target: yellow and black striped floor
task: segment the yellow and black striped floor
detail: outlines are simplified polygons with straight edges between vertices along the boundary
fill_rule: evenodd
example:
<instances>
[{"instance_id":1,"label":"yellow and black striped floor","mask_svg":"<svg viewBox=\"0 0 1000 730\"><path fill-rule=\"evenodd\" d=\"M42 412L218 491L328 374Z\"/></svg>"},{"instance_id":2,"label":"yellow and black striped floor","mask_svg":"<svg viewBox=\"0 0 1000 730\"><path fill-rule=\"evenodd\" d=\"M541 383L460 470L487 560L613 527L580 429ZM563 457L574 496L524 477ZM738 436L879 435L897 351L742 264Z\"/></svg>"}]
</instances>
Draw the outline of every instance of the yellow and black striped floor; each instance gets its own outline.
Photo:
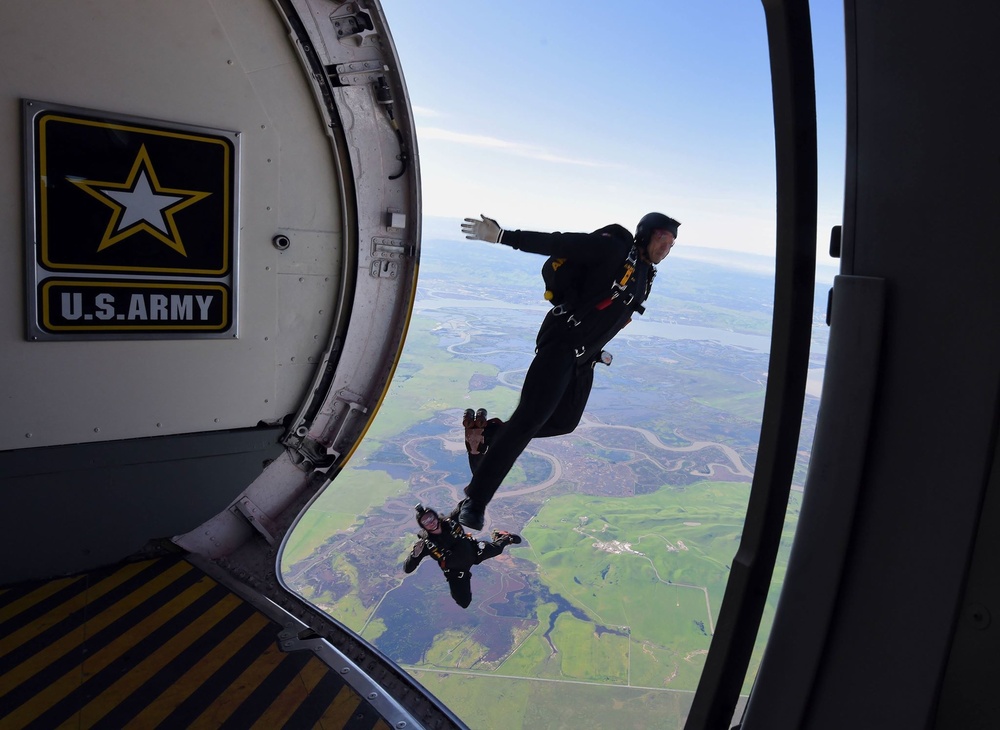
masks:
<instances>
[{"instance_id":1,"label":"yellow and black striped floor","mask_svg":"<svg viewBox=\"0 0 1000 730\"><path fill-rule=\"evenodd\" d=\"M388 730L389 724L337 674L307 651L283 653L276 642L282 627L183 559L173 557L126 564L73 577L0 589L0 728L313 728L359 730Z\"/></svg>"}]
</instances>

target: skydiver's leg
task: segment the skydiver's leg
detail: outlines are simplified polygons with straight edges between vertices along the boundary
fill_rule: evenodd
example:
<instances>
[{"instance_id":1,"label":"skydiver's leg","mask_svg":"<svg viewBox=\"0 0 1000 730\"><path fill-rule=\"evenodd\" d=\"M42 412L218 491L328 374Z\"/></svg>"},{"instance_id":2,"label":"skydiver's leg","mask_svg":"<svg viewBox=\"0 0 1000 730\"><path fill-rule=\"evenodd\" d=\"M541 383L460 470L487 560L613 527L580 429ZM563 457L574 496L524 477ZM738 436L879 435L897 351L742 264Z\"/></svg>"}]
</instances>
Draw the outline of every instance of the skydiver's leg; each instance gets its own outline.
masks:
<instances>
[{"instance_id":1,"label":"skydiver's leg","mask_svg":"<svg viewBox=\"0 0 1000 730\"><path fill-rule=\"evenodd\" d=\"M451 570L446 570L445 574L449 587L451 595L457 604L463 608L467 608L471 603L472 599L471 582L471 572L468 570L461 571Z\"/></svg>"},{"instance_id":2,"label":"skydiver's leg","mask_svg":"<svg viewBox=\"0 0 1000 730\"><path fill-rule=\"evenodd\" d=\"M482 445L474 455L471 449L466 449L469 453L469 471L475 474L480 462L489 450L489 446L497 436L503 426L503 422L498 418L491 418L487 421L484 416L484 425L481 436L482 438ZM479 411L485 413L482 408Z\"/></svg>"},{"instance_id":3,"label":"skydiver's leg","mask_svg":"<svg viewBox=\"0 0 1000 730\"><path fill-rule=\"evenodd\" d=\"M482 549L477 550L474 560L474 564L477 565L502 553L503 549L510 542L505 540L495 540L492 542L482 542Z\"/></svg>"},{"instance_id":4,"label":"skydiver's leg","mask_svg":"<svg viewBox=\"0 0 1000 730\"><path fill-rule=\"evenodd\" d=\"M555 410L550 417L536 435L536 437L548 437L568 434L573 432L580 422L592 388L594 373L593 366L585 365L576 368L573 381L567 389Z\"/></svg>"},{"instance_id":5,"label":"skydiver's leg","mask_svg":"<svg viewBox=\"0 0 1000 730\"><path fill-rule=\"evenodd\" d=\"M493 530L492 535L492 542L481 542L476 545L482 545L481 549L477 549L476 553L473 559L473 564L477 564L501 554L506 546L512 544L520 544L522 540L521 536L505 531Z\"/></svg>"},{"instance_id":6,"label":"skydiver's leg","mask_svg":"<svg viewBox=\"0 0 1000 730\"><path fill-rule=\"evenodd\" d=\"M481 513L493 497L497 489L529 442L544 427L560 405L568 388L573 385L576 374L576 358L566 346L551 345L539 349L526 374L518 405L511 417L499 430L475 471L469 485L465 491L475 512ZM482 526L463 522L478 530Z\"/></svg>"},{"instance_id":7,"label":"skydiver's leg","mask_svg":"<svg viewBox=\"0 0 1000 730\"><path fill-rule=\"evenodd\" d=\"M535 436L540 437L548 437L568 434L574 431L581 420L592 386L594 374L591 365L576 368L573 382L565 391L563 396L552 415ZM471 474L475 474L487 451L490 444L494 442L505 423L496 417L485 421L485 426L478 435L477 444L481 444L476 453L467 448ZM466 412L466 421L468 421L471 410ZM470 427L466 424L466 434Z\"/></svg>"}]
</instances>

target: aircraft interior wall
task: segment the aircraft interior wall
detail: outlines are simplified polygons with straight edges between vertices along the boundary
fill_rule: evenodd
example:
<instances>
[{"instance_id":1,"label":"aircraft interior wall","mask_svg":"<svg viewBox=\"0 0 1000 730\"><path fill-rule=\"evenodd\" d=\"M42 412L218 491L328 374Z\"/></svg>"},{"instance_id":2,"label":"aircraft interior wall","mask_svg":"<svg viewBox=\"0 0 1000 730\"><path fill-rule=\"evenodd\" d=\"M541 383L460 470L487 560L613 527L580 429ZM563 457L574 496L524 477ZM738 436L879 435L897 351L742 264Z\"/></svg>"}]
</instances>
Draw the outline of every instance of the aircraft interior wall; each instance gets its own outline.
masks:
<instances>
[{"instance_id":1,"label":"aircraft interior wall","mask_svg":"<svg viewBox=\"0 0 1000 730\"><path fill-rule=\"evenodd\" d=\"M5 418L0 424L0 485L8 512L19 519L0 541L6 556L0 578L19 621L44 623L67 585L88 586L91 570L143 570L136 558L171 552L166 562L192 574L195 593L205 588L202 570L279 622L257 637L268 658L315 656L354 689L357 697L344 704L345 690L320 698L342 722L457 728L459 720L388 659L282 586L276 569L286 532L351 454L378 409L398 359L415 292L421 223L418 161L414 125L398 59L379 4L318 0L83 0L75 3L17 0L0 5L0 100L5 159L23 162L0 169L6 250L23 263L0 271L0 373ZM7 675L20 694L0 711L22 713L43 702L31 689L49 690L19 664ZM17 654L35 667L61 655L60 641L45 646L27 631ZM82 699L106 678L78 668L60 689ZM65 622L45 635L106 618L74 600ZM192 635L182 601L170 601L161 613ZM153 703L160 693L143 684L130 699ZM99 636L122 648L138 635ZM91 662L86 646L66 661ZM206 661L226 660L228 643ZM80 714L64 702L66 717Z\"/></svg>"},{"instance_id":2,"label":"aircraft interior wall","mask_svg":"<svg viewBox=\"0 0 1000 730\"><path fill-rule=\"evenodd\" d=\"M1000 220L1000 181L993 152L1000 102L989 90L1000 84L994 50L1000 15L997 6L980 3L951 6L909 2L847 3L848 144L841 275L834 283L829 359L803 509L774 627L742 728L979 727L998 710L995 692L957 691L963 676L981 688L995 676L996 627L987 608L996 592L984 575L997 567L995 510L982 512L996 488L1000 347L994 334L1000 306L1000 250L994 240Z\"/></svg>"},{"instance_id":3,"label":"aircraft interior wall","mask_svg":"<svg viewBox=\"0 0 1000 730\"><path fill-rule=\"evenodd\" d=\"M4 417L0 424L0 487L24 518L4 538L4 553L27 553L20 569L0 576L0 582L80 569L126 555L152 536L168 537L192 528L220 510L279 453L282 430L310 387L339 315L344 275L342 191L326 127L287 27L270 1L184 0L178 3L14 0L0 8L0 63L6 69L0 89L0 136L8 164L0 172L0 186L5 194L0 219L12 264L0 271L0 348ZM163 206L183 198L195 201L182 210L164 207L161 224L139 224L113 202L132 186ZM231 308L201 323L198 298L223 298ZM203 239L213 248L211 264L200 265L196 246ZM210 203L216 206L208 225L194 213ZM216 153L228 156L218 169L208 166ZM161 308L148 292L163 292ZM124 529L105 530L112 518Z\"/></svg>"},{"instance_id":4,"label":"aircraft interior wall","mask_svg":"<svg viewBox=\"0 0 1000 730\"><path fill-rule=\"evenodd\" d=\"M0 452L0 481L6 514L25 516L20 519L10 519L0 538L0 551L13 558L3 562L0 584L10 584L42 576L74 573L109 564L145 550L151 538L194 528L208 516L225 509L235 494L258 475L267 462L278 457L282 450L279 441L284 429L277 427L260 428L144 439L44 447L39 449Z\"/></svg>"}]
</instances>

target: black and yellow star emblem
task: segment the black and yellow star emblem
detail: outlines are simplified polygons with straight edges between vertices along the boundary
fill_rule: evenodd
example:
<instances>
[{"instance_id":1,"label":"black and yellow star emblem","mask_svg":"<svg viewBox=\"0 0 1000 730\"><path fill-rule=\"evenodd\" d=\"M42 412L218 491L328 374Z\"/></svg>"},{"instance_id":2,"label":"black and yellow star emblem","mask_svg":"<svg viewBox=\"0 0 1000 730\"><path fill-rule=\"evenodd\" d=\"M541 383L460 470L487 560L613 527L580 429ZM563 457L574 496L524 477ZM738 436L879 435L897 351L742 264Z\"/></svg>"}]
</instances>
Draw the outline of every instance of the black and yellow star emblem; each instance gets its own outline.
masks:
<instances>
[{"instance_id":1,"label":"black and yellow star emblem","mask_svg":"<svg viewBox=\"0 0 1000 730\"><path fill-rule=\"evenodd\" d=\"M120 182L67 178L72 183L112 209L112 213L97 251L101 251L125 240L141 231L149 234L183 256L188 257L174 217L180 211L212 194L208 192L163 187L160 183L145 145L142 145L125 180Z\"/></svg>"}]
</instances>

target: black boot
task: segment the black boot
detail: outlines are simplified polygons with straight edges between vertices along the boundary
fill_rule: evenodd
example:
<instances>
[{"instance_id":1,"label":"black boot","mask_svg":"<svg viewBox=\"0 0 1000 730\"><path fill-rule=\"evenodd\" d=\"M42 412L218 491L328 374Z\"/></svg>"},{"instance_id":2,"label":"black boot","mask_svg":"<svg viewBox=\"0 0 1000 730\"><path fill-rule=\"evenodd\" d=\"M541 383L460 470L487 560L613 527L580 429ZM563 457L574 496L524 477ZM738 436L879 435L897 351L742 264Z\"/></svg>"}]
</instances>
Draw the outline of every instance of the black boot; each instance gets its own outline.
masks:
<instances>
[{"instance_id":1,"label":"black boot","mask_svg":"<svg viewBox=\"0 0 1000 730\"><path fill-rule=\"evenodd\" d=\"M485 509L475 505L470 498L465 498L458 506L458 522L474 530L481 530L485 522Z\"/></svg>"},{"instance_id":2,"label":"black boot","mask_svg":"<svg viewBox=\"0 0 1000 730\"><path fill-rule=\"evenodd\" d=\"M492 539L494 543L498 542L502 542L505 546L509 544L519 544L523 541L519 535L505 531L497 530L492 530Z\"/></svg>"},{"instance_id":3,"label":"black boot","mask_svg":"<svg viewBox=\"0 0 1000 730\"><path fill-rule=\"evenodd\" d=\"M484 431L486 424L486 412L483 408L476 412L471 409L466 409L463 420L463 426L465 430L465 445L470 457L475 456L479 456L485 452L485 446Z\"/></svg>"}]
</instances>

